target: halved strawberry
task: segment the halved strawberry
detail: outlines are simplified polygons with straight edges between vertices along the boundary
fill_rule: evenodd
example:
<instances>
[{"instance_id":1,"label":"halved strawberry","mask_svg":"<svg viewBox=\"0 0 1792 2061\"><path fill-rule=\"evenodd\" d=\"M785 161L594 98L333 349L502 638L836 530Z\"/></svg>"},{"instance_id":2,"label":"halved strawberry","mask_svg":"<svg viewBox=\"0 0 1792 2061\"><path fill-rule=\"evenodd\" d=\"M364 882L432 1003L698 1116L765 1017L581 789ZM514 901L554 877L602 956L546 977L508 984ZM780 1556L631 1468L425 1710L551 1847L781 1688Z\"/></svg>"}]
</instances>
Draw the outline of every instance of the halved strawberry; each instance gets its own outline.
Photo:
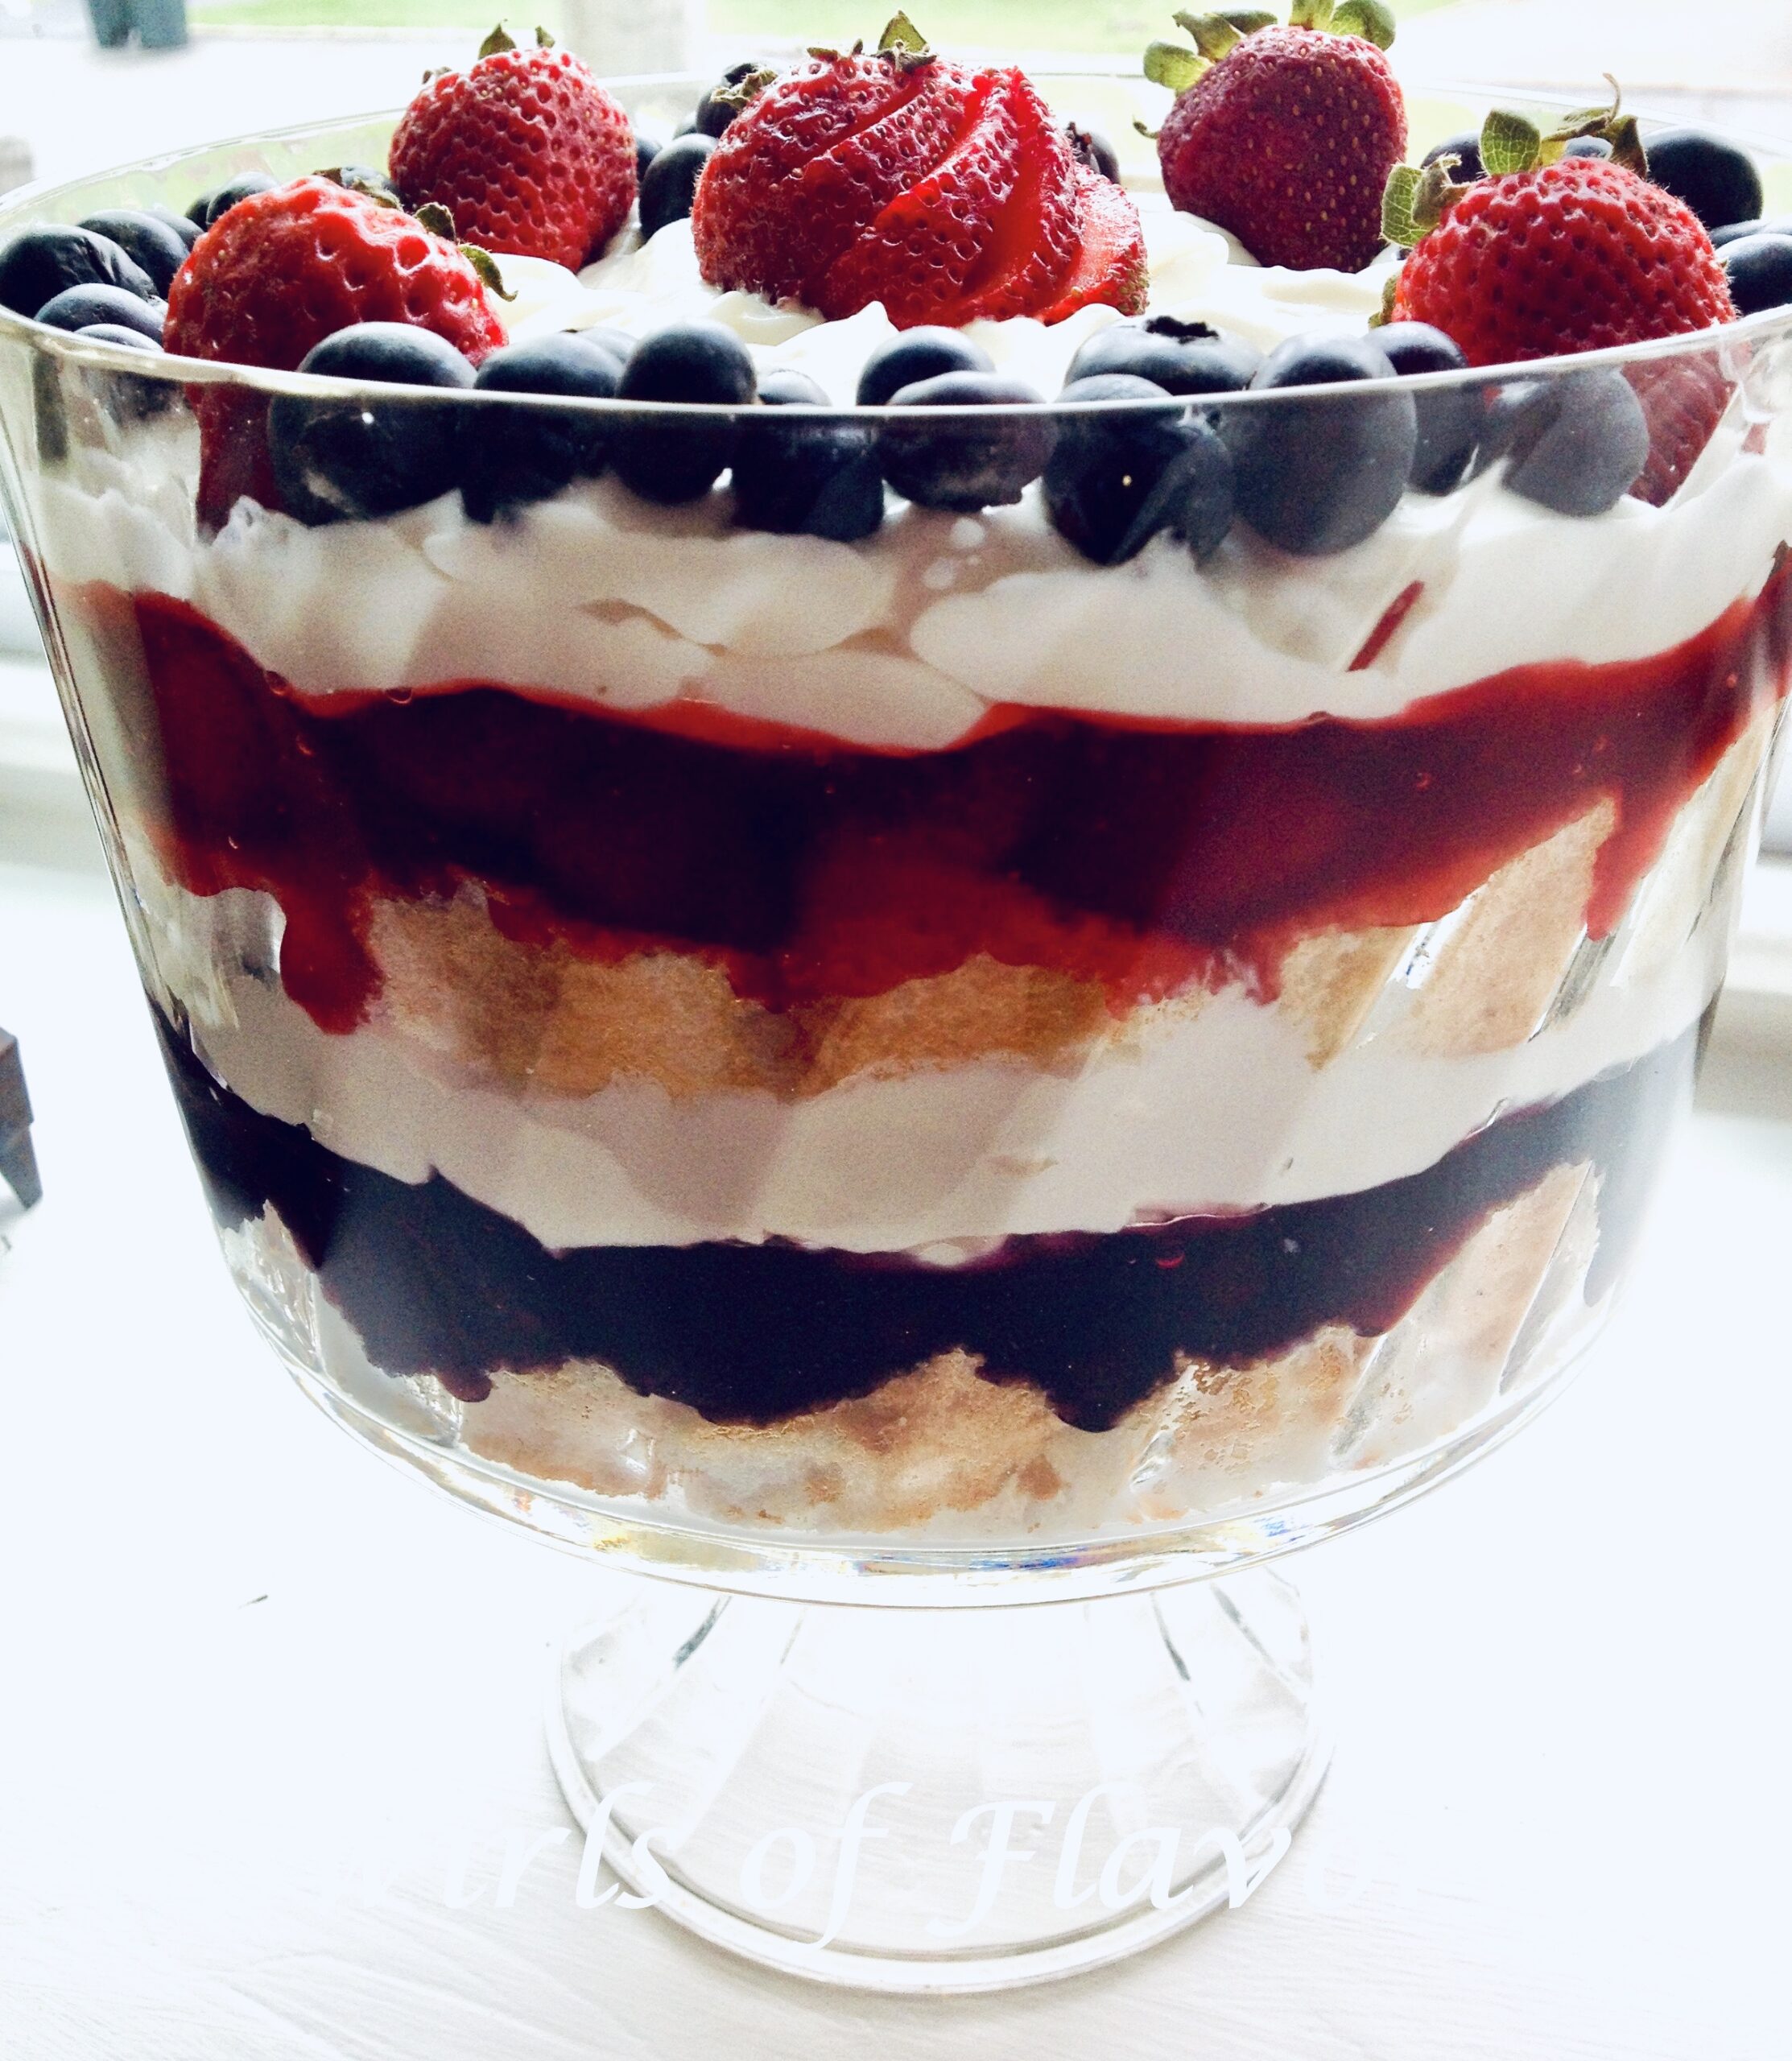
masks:
<instances>
[{"instance_id":1,"label":"halved strawberry","mask_svg":"<svg viewBox=\"0 0 1792 2061\"><path fill-rule=\"evenodd\" d=\"M1037 315L1042 300L1059 289L1080 250L1083 225L1079 204L1078 167L1067 134L1059 128L1030 85L1015 73L1023 89L1010 100L1021 134L1021 172L1014 188L997 220L990 242L967 284L964 308L958 320Z\"/></svg>"},{"instance_id":2,"label":"halved strawberry","mask_svg":"<svg viewBox=\"0 0 1792 2061\"><path fill-rule=\"evenodd\" d=\"M917 68L906 71L882 58L836 55L818 58L758 97L729 126L703 172L692 211L692 228L702 275L717 287L758 291L772 299L796 297L817 265L807 242L803 213L795 204L799 176L814 160L903 105L922 87Z\"/></svg>"},{"instance_id":3,"label":"halved strawberry","mask_svg":"<svg viewBox=\"0 0 1792 2061\"><path fill-rule=\"evenodd\" d=\"M1625 375L1640 401L1650 432L1650 457L1630 493L1654 506L1664 506L1681 485L1706 448L1727 410L1732 390L1720 367L1707 355L1645 361L1628 368Z\"/></svg>"},{"instance_id":4,"label":"halved strawberry","mask_svg":"<svg viewBox=\"0 0 1792 2061\"><path fill-rule=\"evenodd\" d=\"M1071 271L1059 286L1057 298L1038 316L1047 324L1060 322L1084 306L1099 304L1113 306L1126 316L1142 312L1148 299L1149 271L1142 223L1130 196L1103 176L1078 167L1078 200L1082 226L1082 242Z\"/></svg>"},{"instance_id":5,"label":"halved strawberry","mask_svg":"<svg viewBox=\"0 0 1792 2061\"><path fill-rule=\"evenodd\" d=\"M887 113L835 146L798 172L786 207L805 254L803 288L817 286L828 269L878 215L914 183L916 165L936 163L958 146L976 118L983 100L972 75L954 65L935 64L910 72L913 90Z\"/></svg>"},{"instance_id":6,"label":"halved strawberry","mask_svg":"<svg viewBox=\"0 0 1792 2061\"><path fill-rule=\"evenodd\" d=\"M950 155L888 205L811 289L811 304L823 316L838 320L880 300L898 328L957 320L967 283L993 233L997 216L1018 181L1021 171L1021 129L1008 74L979 74L979 98L972 122Z\"/></svg>"},{"instance_id":7,"label":"halved strawberry","mask_svg":"<svg viewBox=\"0 0 1792 2061\"><path fill-rule=\"evenodd\" d=\"M880 301L898 328L1063 312L1117 291L1127 312L1142 304L1143 250L1135 207L1120 187L1088 176L1031 83L1017 69L970 72L935 57L899 18L877 54L825 56L767 89L730 125L699 182L692 216L702 276L716 286L797 299L836 320Z\"/></svg>"}]
</instances>

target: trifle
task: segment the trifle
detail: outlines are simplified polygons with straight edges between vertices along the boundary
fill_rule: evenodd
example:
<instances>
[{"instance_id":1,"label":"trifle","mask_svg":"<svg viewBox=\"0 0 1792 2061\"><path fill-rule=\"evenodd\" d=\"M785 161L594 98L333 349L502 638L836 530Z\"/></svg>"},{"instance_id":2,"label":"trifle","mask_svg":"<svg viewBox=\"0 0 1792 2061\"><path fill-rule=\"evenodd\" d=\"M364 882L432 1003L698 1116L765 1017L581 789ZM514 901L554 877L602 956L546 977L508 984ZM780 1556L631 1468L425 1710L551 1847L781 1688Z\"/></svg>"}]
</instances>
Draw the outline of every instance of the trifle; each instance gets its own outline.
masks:
<instances>
[{"instance_id":1,"label":"trifle","mask_svg":"<svg viewBox=\"0 0 1792 2061\"><path fill-rule=\"evenodd\" d=\"M0 256L0 401L25 552L77 725L174 1086L232 1267L282 1351L353 1421L489 1485L651 1525L1013 1555L1240 1522L1450 1456L1546 1390L1608 1306L1711 1011L1792 661L1792 248L1743 154L1707 137L1649 142L1616 106L1539 122L1500 114L1418 163L1379 7L1354 1L1324 23L1202 16L1147 60L1156 146L1091 130L1092 87L938 56L898 17L879 47L735 69L663 144L571 56L497 39L387 126L262 145L196 204L172 166L38 203Z\"/></svg>"}]
</instances>

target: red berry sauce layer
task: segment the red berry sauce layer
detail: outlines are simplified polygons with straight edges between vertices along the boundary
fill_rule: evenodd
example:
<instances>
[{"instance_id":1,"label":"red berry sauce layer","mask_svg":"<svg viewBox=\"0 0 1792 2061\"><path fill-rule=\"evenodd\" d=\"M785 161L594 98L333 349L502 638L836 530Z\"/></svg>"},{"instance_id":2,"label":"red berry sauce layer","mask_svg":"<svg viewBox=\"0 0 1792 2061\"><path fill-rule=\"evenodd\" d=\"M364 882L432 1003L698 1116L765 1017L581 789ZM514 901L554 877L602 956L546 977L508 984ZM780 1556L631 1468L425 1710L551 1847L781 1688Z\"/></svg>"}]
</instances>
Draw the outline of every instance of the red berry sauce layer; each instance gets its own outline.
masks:
<instances>
[{"instance_id":1,"label":"red berry sauce layer","mask_svg":"<svg viewBox=\"0 0 1792 2061\"><path fill-rule=\"evenodd\" d=\"M702 737L679 733L687 709L646 720L542 704L482 682L432 694L305 701L188 605L93 588L82 598L112 636L139 644L148 696L135 716L138 765L158 770L143 802L168 872L192 893L266 890L286 915L281 972L289 992L326 1030L349 1031L377 1001L378 975L365 940L378 899L448 895L475 882L507 933L612 960L657 944L713 957L741 994L778 1008L831 996L866 996L957 968L974 954L1101 982L1117 1011L1189 986L1244 981L1270 1000L1290 947L1315 931L1419 923L1446 915L1507 861L1609 800L1617 824L1600 854L1586 923L1595 936L1612 930L1681 808L1757 712L1786 692L1792 663L1792 563L1785 556L1764 590L1676 649L1643 662L1526 666L1369 723L1321 718L1290 729L1165 729L1035 711L997 711L983 735L950 750L910 756L852 749L757 725L729 743L711 710Z\"/></svg>"}]
</instances>

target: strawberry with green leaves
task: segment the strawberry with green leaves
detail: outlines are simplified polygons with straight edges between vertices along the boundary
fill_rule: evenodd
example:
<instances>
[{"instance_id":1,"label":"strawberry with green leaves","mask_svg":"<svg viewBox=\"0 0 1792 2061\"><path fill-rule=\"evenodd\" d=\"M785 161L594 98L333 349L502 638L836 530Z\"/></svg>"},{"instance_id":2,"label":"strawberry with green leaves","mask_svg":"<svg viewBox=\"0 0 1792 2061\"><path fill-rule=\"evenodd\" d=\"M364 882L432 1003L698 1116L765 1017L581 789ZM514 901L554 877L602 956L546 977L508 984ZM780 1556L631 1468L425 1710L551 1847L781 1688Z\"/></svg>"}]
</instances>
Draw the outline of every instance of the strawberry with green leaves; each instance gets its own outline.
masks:
<instances>
[{"instance_id":1,"label":"strawberry with green leaves","mask_svg":"<svg viewBox=\"0 0 1792 2061\"><path fill-rule=\"evenodd\" d=\"M430 331L474 366L505 342L505 331L486 290L484 253L460 246L370 191L352 189L327 174L297 179L239 201L200 236L170 287L164 346L181 357L284 370L294 370L322 341L353 325L388 323ZM243 494L272 508L282 505L270 469L266 441L267 397L250 388L211 383L194 390L200 433L200 517L209 527L221 526Z\"/></svg>"},{"instance_id":2,"label":"strawberry with green leaves","mask_svg":"<svg viewBox=\"0 0 1792 2061\"><path fill-rule=\"evenodd\" d=\"M518 48L501 27L482 45L477 61L465 72L446 70L431 75L400 118L390 146L390 167L394 188L413 211L431 203L448 209L460 234L491 250L539 257L576 270L598 255L627 219L637 193L637 154L629 116L581 61L538 29L536 47Z\"/></svg>"},{"instance_id":3,"label":"strawberry with green leaves","mask_svg":"<svg viewBox=\"0 0 1792 2061\"><path fill-rule=\"evenodd\" d=\"M1427 323L1452 339L1471 366L1493 366L1617 347L1707 329L1735 319L1726 275L1701 221L1683 201L1650 181L1637 123L1614 105L1570 116L1546 134L1525 116L1498 110L1489 115L1479 141L1483 176L1459 185L1449 157L1422 169L1402 165L1389 176L1383 225L1389 241L1410 251L1389 296L1391 320ZM1678 488L1708 443L1730 398L1728 381L1707 353L1639 362L1625 370L1646 424L1649 455L1630 492L1659 506ZM1569 154L1580 137L1598 137L1611 147L1610 158Z\"/></svg>"},{"instance_id":4,"label":"strawberry with green leaves","mask_svg":"<svg viewBox=\"0 0 1792 2061\"><path fill-rule=\"evenodd\" d=\"M1685 204L1650 180L1636 124L1614 108L1573 117L1546 135L1524 117L1497 111L1489 117L1480 148L1486 176L1464 186L1452 183L1447 159L1422 170L1401 165L1388 180L1383 225L1388 241L1408 250L1390 310L1393 320L1427 322L1454 339L1471 365L1486 366L1624 345L1707 328L1734 318L1726 277L1703 225ZM1610 159L1565 154L1580 135L1600 135L1613 148Z\"/></svg>"},{"instance_id":5,"label":"strawberry with green leaves","mask_svg":"<svg viewBox=\"0 0 1792 2061\"><path fill-rule=\"evenodd\" d=\"M1193 45L1156 42L1146 53L1146 76L1178 93L1156 140L1166 192L1174 207L1212 221L1236 236L1263 265L1361 271L1381 250L1381 199L1389 175L1406 152L1405 102L1384 54L1394 37L1394 21L1383 0L1296 0L1287 27L1259 9L1175 16Z\"/></svg>"}]
</instances>

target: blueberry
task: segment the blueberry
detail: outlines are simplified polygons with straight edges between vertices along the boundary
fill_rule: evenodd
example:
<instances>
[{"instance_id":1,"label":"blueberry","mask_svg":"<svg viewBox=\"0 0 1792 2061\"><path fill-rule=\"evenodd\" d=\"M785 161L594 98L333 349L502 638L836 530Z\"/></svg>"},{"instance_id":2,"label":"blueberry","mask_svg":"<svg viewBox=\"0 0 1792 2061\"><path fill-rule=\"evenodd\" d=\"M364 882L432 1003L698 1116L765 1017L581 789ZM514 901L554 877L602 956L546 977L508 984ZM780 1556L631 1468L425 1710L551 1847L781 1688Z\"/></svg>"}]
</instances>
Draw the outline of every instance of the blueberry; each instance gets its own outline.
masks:
<instances>
[{"instance_id":1,"label":"blueberry","mask_svg":"<svg viewBox=\"0 0 1792 2061\"><path fill-rule=\"evenodd\" d=\"M0 251L0 305L17 314L32 318L44 304L68 287L93 284L114 285L145 301L155 298L155 285L139 265L110 239L86 229L51 225L25 229Z\"/></svg>"},{"instance_id":2,"label":"blueberry","mask_svg":"<svg viewBox=\"0 0 1792 2061\"><path fill-rule=\"evenodd\" d=\"M1744 237L1763 233L1792 235L1792 215L1783 215L1771 218L1748 220L1724 225L1709 232L1713 247L1720 250Z\"/></svg>"},{"instance_id":3,"label":"blueberry","mask_svg":"<svg viewBox=\"0 0 1792 2061\"><path fill-rule=\"evenodd\" d=\"M335 399L283 394L268 408L268 440L275 477L287 511L307 524L382 516L433 500L455 484L457 426L452 405L416 400L374 403L363 395ZM452 345L428 330L403 324L370 322L341 329L318 344L301 362L300 372L360 381L460 390L474 385L473 367Z\"/></svg>"},{"instance_id":4,"label":"blueberry","mask_svg":"<svg viewBox=\"0 0 1792 2061\"><path fill-rule=\"evenodd\" d=\"M1739 147L1716 136L1691 127L1666 130L1645 140L1648 175L1652 181L1682 200L1707 228L1759 217L1763 205L1763 187L1753 161Z\"/></svg>"},{"instance_id":5,"label":"blueberry","mask_svg":"<svg viewBox=\"0 0 1792 2061\"><path fill-rule=\"evenodd\" d=\"M673 221L687 217L692 213L696 188L708 160L716 147L714 138L692 133L675 138L656 155L642 181L639 195L639 220L643 237L650 237Z\"/></svg>"},{"instance_id":6,"label":"blueberry","mask_svg":"<svg viewBox=\"0 0 1792 2061\"><path fill-rule=\"evenodd\" d=\"M483 522L522 505L551 498L576 477L596 476L603 468L611 435L611 423L601 410L504 407L469 407L459 411L458 465L464 506L471 519ZM601 399L613 397L621 379L621 361L584 336L572 332L508 345L485 359L473 382L477 390Z\"/></svg>"},{"instance_id":7,"label":"blueberry","mask_svg":"<svg viewBox=\"0 0 1792 2061\"><path fill-rule=\"evenodd\" d=\"M70 287L55 295L38 311L37 320L48 326L72 332L101 324L114 324L135 330L160 348L166 313L165 304L159 300L147 301L118 286L85 285Z\"/></svg>"},{"instance_id":8,"label":"blueberry","mask_svg":"<svg viewBox=\"0 0 1792 2061\"><path fill-rule=\"evenodd\" d=\"M1117 153L1113 143L1104 134L1071 122L1067 128L1073 153L1087 167L1116 184L1123 183Z\"/></svg>"},{"instance_id":9,"label":"blueberry","mask_svg":"<svg viewBox=\"0 0 1792 2061\"><path fill-rule=\"evenodd\" d=\"M93 375L105 403L113 414L136 421L162 412L169 405L174 390L167 382L132 375L107 373ZM89 326L76 332L81 337L134 352L156 353L161 346L138 329L116 324L101 323Z\"/></svg>"},{"instance_id":10,"label":"blueberry","mask_svg":"<svg viewBox=\"0 0 1792 2061\"><path fill-rule=\"evenodd\" d=\"M1609 159L1613 155L1612 145L1605 138L1596 136L1587 136L1571 139L1563 146L1563 157Z\"/></svg>"},{"instance_id":11,"label":"blueberry","mask_svg":"<svg viewBox=\"0 0 1792 2061\"><path fill-rule=\"evenodd\" d=\"M892 408L924 412L938 408L976 407L989 413L931 425L889 420L879 436L879 456L885 477L897 492L919 506L972 514L989 506L1017 503L1026 485L1041 476L1052 452L1054 427L1038 394L1024 383L997 373L963 370L939 374L902 387L890 398Z\"/></svg>"},{"instance_id":12,"label":"blueberry","mask_svg":"<svg viewBox=\"0 0 1792 2061\"><path fill-rule=\"evenodd\" d=\"M157 353L161 346L139 329L114 323L100 322L86 326L76 332L80 336L138 352Z\"/></svg>"},{"instance_id":13,"label":"blueberry","mask_svg":"<svg viewBox=\"0 0 1792 2061\"><path fill-rule=\"evenodd\" d=\"M1169 527L1184 535L1198 557L1208 556L1228 530L1234 509L1231 461L1224 443L1205 419L1191 418L1186 408L1064 415L1043 478L1043 499L1055 527L1085 556L1103 564L1115 564L1134 556L1156 533ZM1150 382L1125 374L1097 374L1067 386L1061 399L1068 403L1168 401L1171 397Z\"/></svg>"},{"instance_id":14,"label":"blueberry","mask_svg":"<svg viewBox=\"0 0 1792 2061\"><path fill-rule=\"evenodd\" d=\"M320 171L316 176L325 178L348 190L391 203L398 200L390 171L375 167L350 163Z\"/></svg>"},{"instance_id":15,"label":"blueberry","mask_svg":"<svg viewBox=\"0 0 1792 2061\"><path fill-rule=\"evenodd\" d=\"M605 353L615 361L619 373L634 352L637 340L621 329L608 325L597 325L568 332L576 336L584 342Z\"/></svg>"},{"instance_id":16,"label":"blueberry","mask_svg":"<svg viewBox=\"0 0 1792 2061\"><path fill-rule=\"evenodd\" d=\"M992 373L994 365L987 351L956 329L937 327L920 327L902 332L873 349L862 367L855 398L864 407L884 407L901 388L950 373Z\"/></svg>"},{"instance_id":17,"label":"blueberry","mask_svg":"<svg viewBox=\"0 0 1792 2061\"><path fill-rule=\"evenodd\" d=\"M764 404L774 407L808 406L830 407L830 398L817 380L811 376L794 368L779 367L769 370L758 382L758 399Z\"/></svg>"},{"instance_id":18,"label":"blueberry","mask_svg":"<svg viewBox=\"0 0 1792 2061\"><path fill-rule=\"evenodd\" d=\"M265 174L247 173L228 182L201 197L188 210L189 217L205 229L213 225L232 205L255 194L272 190L279 182Z\"/></svg>"},{"instance_id":19,"label":"blueberry","mask_svg":"<svg viewBox=\"0 0 1792 2061\"><path fill-rule=\"evenodd\" d=\"M754 413L739 424L733 464L736 519L745 527L787 534L807 533L845 543L873 534L884 517L884 488L872 428L834 419L771 419ZM800 372L778 370L768 374L760 385L760 402L774 410L795 406L827 407L829 399L816 382Z\"/></svg>"},{"instance_id":20,"label":"blueberry","mask_svg":"<svg viewBox=\"0 0 1792 2061\"><path fill-rule=\"evenodd\" d=\"M716 86L706 92L698 103L693 118L693 132L718 139L742 109L717 96L720 93L739 85L761 67L750 60L731 66Z\"/></svg>"},{"instance_id":21,"label":"blueberry","mask_svg":"<svg viewBox=\"0 0 1792 2061\"><path fill-rule=\"evenodd\" d=\"M1591 369L1550 378L1521 379L1509 383L1494 398L1489 409L1482 447L1483 464L1506 461L1505 484L1515 493L1565 515L1588 518L1603 514L1619 501L1638 477L1649 456L1650 432L1641 404L1628 381L1616 370Z\"/></svg>"},{"instance_id":22,"label":"blueberry","mask_svg":"<svg viewBox=\"0 0 1792 2061\"><path fill-rule=\"evenodd\" d=\"M150 279L156 293L164 298L189 246L175 229L147 211L119 209L88 217L81 225L95 233L106 237L126 252Z\"/></svg>"},{"instance_id":23,"label":"blueberry","mask_svg":"<svg viewBox=\"0 0 1792 2061\"><path fill-rule=\"evenodd\" d=\"M1239 512L1266 540L1293 554L1326 555L1348 549L1373 535L1398 506L1410 477L1418 444L1414 397L1399 391L1361 396L1344 394L1299 400L1290 389L1390 378L1394 368L1378 346L1369 340L1296 338L1273 350L1253 382L1253 390L1283 393L1285 399L1232 410L1225 430L1237 469Z\"/></svg>"},{"instance_id":24,"label":"blueberry","mask_svg":"<svg viewBox=\"0 0 1792 2061\"><path fill-rule=\"evenodd\" d=\"M1241 391L1249 387L1262 362L1261 355L1243 341L1223 337L1205 324L1158 316L1143 323L1121 323L1097 332L1079 349L1067 373L1066 385L1096 374L1123 374L1146 379L1175 394L1197 394Z\"/></svg>"},{"instance_id":25,"label":"blueberry","mask_svg":"<svg viewBox=\"0 0 1792 2061\"><path fill-rule=\"evenodd\" d=\"M1719 255L1727 273L1732 296L1739 314L1745 316L1792 304L1792 234L1765 232L1743 237L1725 245Z\"/></svg>"},{"instance_id":26,"label":"blueberry","mask_svg":"<svg viewBox=\"0 0 1792 2061\"><path fill-rule=\"evenodd\" d=\"M712 324L694 324L667 327L637 345L621 374L621 398L638 402L701 403L714 407L739 407L752 403L757 391L754 365L746 348L730 332ZM670 418L655 421L650 410L631 414L618 427L613 456L615 469L627 485L641 498L667 505L688 502L705 494L731 462L734 439L732 420Z\"/></svg>"},{"instance_id":27,"label":"blueberry","mask_svg":"<svg viewBox=\"0 0 1792 2061\"><path fill-rule=\"evenodd\" d=\"M145 212L171 229L180 238L184 247L190 250L203 233L202 227L198 222L160 202L151 203Z\"/></svg>"},{"instance_id":28,"label":"blueberry","mask_svg":"<svg viewBox=\"0 0 1792 2061\"><path fill-rule=\"evenodd\" d=\"M1466 131L1444 138L1426 153L1421 163L1427 167L1447 152L1455 155L1460 161L1451 175L1455 184L1468 184L1485 177L1479 131Z\"/></svg>"},{"instance_id":29,"label":"blueberry","mask_svg":"<svg viewBox=\"0 0 1792 2061\"><path fill-rule=\"evenodd\" d=\"M1449 494L1461 482L1477 444L1484 408L1484 389L1465 384L1414 395L1418 439L1409 482L1420 492L1436 495ZM1467 370L1467 361L1451 338L1431 325L1413 321L1386 324L1375 332L1373 341L1401 377Z\"/></svg>"},{"instance_id":30,"label":"blueberry","mask_svg":"<svg viewBox=\"0 0 1792 2061\"><path fill-rule=\"evenodd\" d=\"M649 133L638 130L635 134L636 164L638 183L644 181L650 167L666 146L663 139Z\"/></svg>"}]
</instances>

